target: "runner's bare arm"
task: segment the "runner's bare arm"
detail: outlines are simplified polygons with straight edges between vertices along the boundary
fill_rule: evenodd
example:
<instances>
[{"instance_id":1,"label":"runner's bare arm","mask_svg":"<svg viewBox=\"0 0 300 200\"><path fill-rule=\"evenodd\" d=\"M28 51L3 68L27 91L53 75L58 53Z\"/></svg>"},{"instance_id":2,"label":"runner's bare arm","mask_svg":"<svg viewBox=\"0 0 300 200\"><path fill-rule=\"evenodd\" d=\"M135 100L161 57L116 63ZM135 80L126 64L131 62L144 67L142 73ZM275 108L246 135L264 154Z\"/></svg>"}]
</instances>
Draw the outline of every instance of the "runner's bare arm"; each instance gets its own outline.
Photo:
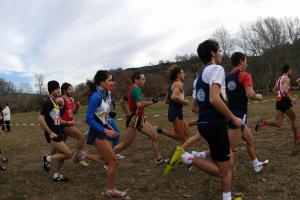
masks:
<instances>
[{"instance_id":1,"label":"runner's bare arm","mask_svg":"<svg viewBox=\"0 0 300 200\"><path fill-rule=\"evenodd\" d=\"M235 125L239 127L242 125L242 121L241 119L236 117L229 109L221 98L220 95L221 89L219 84L217 83L213 83L210 88L209 95L209 102L213 105L215 109L221 113Z\"/></svg>"},{"instance_id":2,"label":"runner's bare arm","mask_svg":"<svg viewBox=\"0 0 300 200\"><path fill-rule=\"evenodd\" d=\"M264 97L260 94L255 93L255 91L254 91L252 86L247 86L245 87L246 95L247 97L252 100L262 100L263 98Z\"/></svg>"},{"instance_id":3,"label":"runner's bare arm","mask_svg":"<svg viewBox=\"0 0 300 200\"><path fill-rule=\"evenodd\" d=\"M288 99L292 100L292 98L290 94L289 89L290 79L286 77L284 79L283 77L282 84L282 88L285 95Z\"/></svg>"}]
</instances>

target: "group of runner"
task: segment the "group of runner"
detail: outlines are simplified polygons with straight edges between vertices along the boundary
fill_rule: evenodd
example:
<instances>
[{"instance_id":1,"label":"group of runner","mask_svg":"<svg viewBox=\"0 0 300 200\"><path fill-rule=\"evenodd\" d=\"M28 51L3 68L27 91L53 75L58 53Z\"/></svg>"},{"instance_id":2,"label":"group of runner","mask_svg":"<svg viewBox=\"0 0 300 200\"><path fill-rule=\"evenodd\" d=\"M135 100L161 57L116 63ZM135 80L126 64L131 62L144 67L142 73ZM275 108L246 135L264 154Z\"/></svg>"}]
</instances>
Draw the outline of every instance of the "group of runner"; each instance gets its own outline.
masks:
<instances>
[{"instance_id":1,"label":"group of runner","mask_svg":"<svg viewBox=\"0 0 300 200\"><path fill-rule=\"evenodd\" d=\"M166 167L164 173L168 174L172 167L183 162L189 166L193 165L207 173L220 178L223 186L223 200L232 200L231 185L233 169L235 163L237 148L241 139L247 142L247 151L252 163L255 172L259 172L268 164L268 160L261 162L257 159L253 140L253 136L247 125L248 111L247 107L248 103L248 99L257 100L263 100L262 95L254 92L253 87L253 83L251 75L245 71L247 66L247 59L244 53L238 52L233 53L231 57L231 63L234 68L231 72L225 75L224 68L220 65L222 61L223 55L217 42L212 40L206 40L198 46L197 52L200 59L205 66L199 70L198 75L194 83L194 90L193 95L194 101L192 110L198 113L198 121L189 123L191 125L197 125L199 134L193 136L185 141L181 146L177 146L173 153L169 163ZM276 102L276 106L277 114L275 119L268 120L260 119L255 126L256 132L265 125L280 127L285 113L291 120L294 133L294 138L295 144L300 143L300 137L297 126L295 112L293 106L296 103L296 99L290 95L290 83L291 69L289 65L284 65L282 69L282 76L280 76L273 90L277 97ZM199 152L193 151L190 153L185 151L188 146L202 138L205 139L209 146L209 150ZM173 115L170 111L173 105L169 103L169 115ZM164 134L164 130L160 127L159 131ZM296 81L300 84L300 78ZM179 114L178 119L183 118Z\"/></svg>"},{"instance_id":2,"label":"group of runner","mask_svg":"<svg viewBox=\"0 0 300 200\"><path fill-rule=\"evenodd\" d=\"M169 78L170 83L165 101L168 106L168 120L173 124L174 130L167 130L161 127L152 125L144 118L144 108L157 103L156 97L149 101L144 100L142 89L146 81L144 73L135 72L132 76L132 83L127 93L120 103L122 109L126 115L126 127L122 134L122 139L119 143L120 131L114 120L116 113L111 110L111 90L114 85L113 76L106 70L98 70L93 80L88 82L89 89L87 93L88 99L88 106L85 122L90 126L87 135L87 144L94 145L99 155L88 154L83 150L84 146L85 135L74 125L79 122L74 121L73 114L76 114L80 106L80 102L75 102L72 97L73 91L71 84L65 83L60 87L59 83L53 80L48 82L49 97L44 102L38 120L45 132L45 138L52 147L50 153L43 156L43 168L49 173L53 162L54 166L53 181L64 181L69 180L61 174L63 162L72 157L72 151L65 141L68 136L77 139L77 151L74 157L74 162L84 166L88 166L84 159L92 160L105 167L107 171L105 194L111 197L124 197L126 192L115 189L115 182L117 170L117 156L124 158L119 153L131 145L139 131L151 139L156 166L167 163L163 174L168 174L172 167L183 162L189 166L193 165L206 172L221 179L223 187L223 200L231 200L231 181L238 144L242 138L247 144L247 150L255 172L259 172L268 164L268 160L261 162L257 159L252 133L247 125L248 111L248 99L259 100L263 99L262 95L254 92L252 78L250 74L246 72L247 60L246 55L238 51L231 56L233 70L225 76L224 69L221 65L223 55L217 42L212 40L207 40L198 45L197 53L204 66L199 71L194 83L193 102L192 108L193 112L198 113L198 119L189 123L184 120L183 107L189 104L184 95L184 84L185 74L182 68L176 64L171 67ZM293 107L295 100L290 94L290 82L291 68L286 64L283 68L283 74L279 79L273 90L277 95L276 108L278 112L275 120L268 120L260 119L257 123L255 130L267 125L280 127L285 113L291 119L295 136L295 142L300 143L295 114ZM162 156L159 141L160 134L179 140L180 144L174 151L170 160ZM189 153L185 151L190 145L203 138L208 142L209 149L201 152L193 151ZM189 138L189 126L198 126L198 134ZM112 146L109 140L114 141Z\"/></svg>"}]
</instances>

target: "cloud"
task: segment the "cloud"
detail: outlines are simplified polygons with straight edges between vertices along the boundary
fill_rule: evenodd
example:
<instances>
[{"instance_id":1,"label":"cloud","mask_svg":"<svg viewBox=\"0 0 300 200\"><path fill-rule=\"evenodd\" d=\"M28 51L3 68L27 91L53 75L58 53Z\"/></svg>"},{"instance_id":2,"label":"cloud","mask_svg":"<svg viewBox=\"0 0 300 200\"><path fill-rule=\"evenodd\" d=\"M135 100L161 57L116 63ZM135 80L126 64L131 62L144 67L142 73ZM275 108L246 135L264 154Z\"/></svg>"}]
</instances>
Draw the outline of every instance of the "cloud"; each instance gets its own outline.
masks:
<instances>
[{"instance_id":1,"label":"cloud","mask_svg":"<svg viewBox=\"0 0 300 200\"><path fill-rule=\"evenodd\" d=\"M299 4L296 0L286 0L284 4L278 0L266 0L262 1L238 0L219 1L215 0L154 0L150 1L134 0L119 1L115 0L91 0L87 1L77 0L29 0L25 1L9 0L1 1L0 14L0 64L1 76L12 77L7 75L17 73L14 80L22 74L32 82L33 73L43 73L47 80L57 79L61 82L68 81L74 83L80 83L93 76L98 69L105 69L123 67L137 67L146 65L150 63L156 63L160 60L173 60L176 55L195 53L199 42L209 37L217 27L222 25L232 33L238 32L240 25L253 22L258 17L273 16L277 17L290 16L297 16Z\"/></svg>"}]
</instances>

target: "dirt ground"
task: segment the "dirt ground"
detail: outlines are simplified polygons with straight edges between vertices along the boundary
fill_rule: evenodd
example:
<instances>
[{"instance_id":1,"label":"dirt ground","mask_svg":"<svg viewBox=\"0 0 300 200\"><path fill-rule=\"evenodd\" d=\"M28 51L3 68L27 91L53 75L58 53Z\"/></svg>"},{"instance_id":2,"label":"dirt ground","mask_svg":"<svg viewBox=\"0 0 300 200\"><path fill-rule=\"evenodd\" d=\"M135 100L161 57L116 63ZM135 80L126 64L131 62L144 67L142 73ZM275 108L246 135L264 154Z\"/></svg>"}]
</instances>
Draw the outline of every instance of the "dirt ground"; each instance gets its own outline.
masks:
<instances>
[{"instance_id":1,"label":"dirt ground","mask_svg":"<svg viewBox=\"0 0 300 200\"><path fill-rule=\"evenodd\" d=\"M63 174L71 179L66 183L54 183L51 179L52 173L46 173L42 168L41 157L51 149L45 140L41 128L36 125L13 125L13 132L1 137L0 142L3 153L9 158L8 171L0 171L0 200L85 200L108 199L102 195L105 185L106 171L95 163L90 162L88 167L75 166L70 160L65 162ZM246 150L246 146L244 142L240 144L236 166L233 178L233 184L232 189L233 193L243 193L244 199L251 200L300 200L300 147L294 146L290 121L285 119L283 126L279 128L266 127L258 133L254 132L255 141L259 160L269 159L269 166L260 173L254 173ZM117 177L117 188L127 190L131 199L172 200L170 199L212 200L221 199L221 185L219 180L202 172L195 168L189 174L185 165L178 166L167 176L162 175L163 167L156 167L153 158L153 153L150 140L145 136L139 135L130 148L121 153L127 158L119 162L119 169ZM276 114L274 101L268 101L257 103L252 102L249 106L249 127L253 129L255 122L262 116L266 118L272 117ZM159 124L167 128L172 128L163 114L167 108L160 102L147 110L145 114L149 116L148 120L153 124ZM29 113L25 114L12 114L12 124L20 123L36 123L38 113ZM161 136L160 141L162 151L164 155L169 156L171 152L178 143L171 139ZM206 142L202 141L190 147L190 150L203 150L207 148ZM190 120L197 117L187 109L185 113L186 119ZM86 145L85 149L90 153L96 153L93 146ZM76 143L71 137L68 141L74 152ZM84 118L84 109L82 109L78 118ZM118 121L119 127L124 128L124 121ZM196 128L191 129L191 135L196 134ZM84 132L87 126L83 125L79 128ZM296 111L300 110L300 106L296 104ZM152 117L158 113L162 116Z\"/></svg>"}]
</instances>

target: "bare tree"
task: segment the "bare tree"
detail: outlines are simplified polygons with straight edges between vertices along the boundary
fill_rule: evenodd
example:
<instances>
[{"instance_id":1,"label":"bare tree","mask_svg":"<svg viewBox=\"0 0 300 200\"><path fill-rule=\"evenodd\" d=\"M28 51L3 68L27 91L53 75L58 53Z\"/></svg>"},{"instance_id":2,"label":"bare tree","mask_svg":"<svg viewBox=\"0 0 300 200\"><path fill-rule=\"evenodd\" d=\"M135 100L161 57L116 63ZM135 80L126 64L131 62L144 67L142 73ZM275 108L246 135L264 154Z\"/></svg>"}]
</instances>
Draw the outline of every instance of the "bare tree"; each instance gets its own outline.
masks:
<instances>
[{"instance_id":1,"label":"bare tree","mask_svg":"<svg viewBox=\"0 0 300 200\"><path fill-rule=\"evenodd\" d=\"M241 30L239 34L239 38L237 44L246 54L251 55L257 56L262 54L263 50L262 49L261 42L257 36L257 35L250 26L241 26Z\"/></svg>"},{"instance_id":2,"label":"bare tree","mask_svg":"<svg viewBox=\"0 0 300 200\"><path fill-rule=\"evenodd\" d=\"M36 81L35 86L39 87L38 88L39 93L40 95L43 94L43 89L45 82L44 84L45 79L44 75L41 73L34 73L34 77Z\"/></svg>"},{"instance_id":3,"label":"bare tree","mask_svg":"<svg viewBox=\"0 0 300 200\"><path fill-rule=\"evenodd\" d=\"M300 39L300 21L298 17L293 18L289 18L285 17L284 20L284 26L286 34L287 39L289 43L293 43L297 40Z\"/></svg>"},{"instance_id":4,"label":"bare tree","mask_svg":"<svg viewBox=\"0 0 300 200\"><path fill-rule=\"evenodd\" d=\"M225 28L226 27L222 26L218 28L217 28L213 34L212 37L213 39L217 40L220 46L220 48L223 52L225 56L229 56L229 55L234 49L234 41L230 34Z\"/></svg>"},{"instance_id":5,"label":"bare tree","mask_svg":"<svg viewBox=\"0 0 300 200\"><path fill-rule=\"evenodd\" d=\"M252 29L257 35L258 39L262 42L262 46L263 50L274 48L287 42L286 37L283 21L279 19L277 19L273 17L268 17L264 19L259 19L253 26L252 24Z\"/></svg>"}]
</instances>

